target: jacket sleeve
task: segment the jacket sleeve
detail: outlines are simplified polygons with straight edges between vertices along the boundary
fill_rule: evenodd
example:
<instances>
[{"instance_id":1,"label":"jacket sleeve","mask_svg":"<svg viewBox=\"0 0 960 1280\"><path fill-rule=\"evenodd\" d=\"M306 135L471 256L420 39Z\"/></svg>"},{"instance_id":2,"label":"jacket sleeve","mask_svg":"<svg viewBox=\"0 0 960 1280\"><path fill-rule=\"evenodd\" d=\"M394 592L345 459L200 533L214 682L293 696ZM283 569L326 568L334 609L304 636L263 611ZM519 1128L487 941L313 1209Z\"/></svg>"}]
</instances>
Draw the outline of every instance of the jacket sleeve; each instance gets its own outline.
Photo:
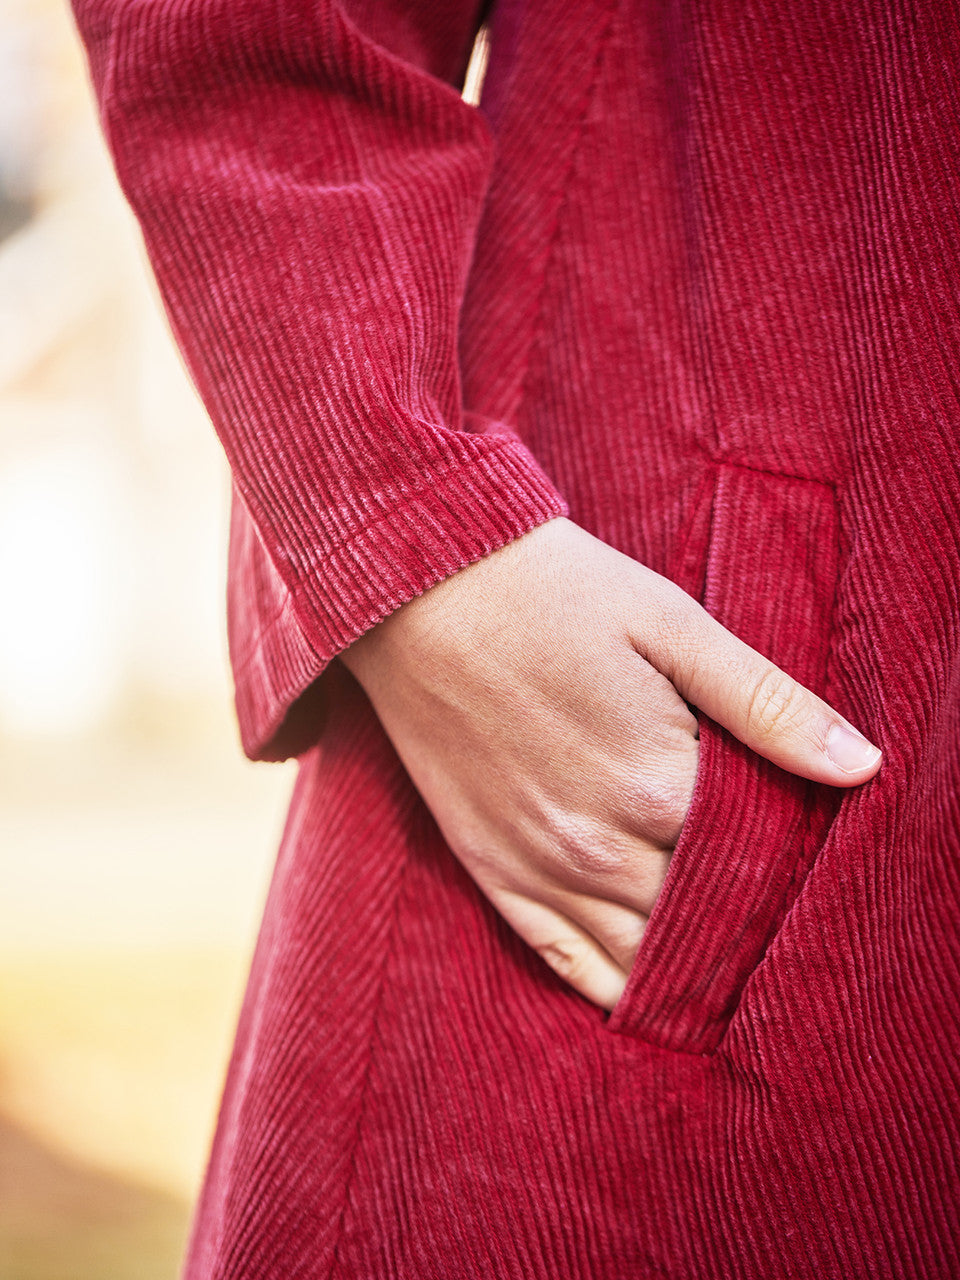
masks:
<instances>
[{"instance_id":1,"label":"jacket sleeve","mask_svg":"<svg viewBox=\"0 0 960 1280\"><path fill-rule=\"evenodd\" d=\"M243 735L248 755L269 758L292 754L307 741L270 742L292 706L338 652L394 609L444 577L568 508L522 442L506 428L478 433L466 429L457 358L457 327L476 231L493 161L494 141L485 117L457 92L477 24L476 0L74 0L106 136L122 188L136 213L176 340L228 456L242 516L276 580L296 671ZM240 664L233 649L235 682L246 678Z\"/></svg>"}]
</instances>

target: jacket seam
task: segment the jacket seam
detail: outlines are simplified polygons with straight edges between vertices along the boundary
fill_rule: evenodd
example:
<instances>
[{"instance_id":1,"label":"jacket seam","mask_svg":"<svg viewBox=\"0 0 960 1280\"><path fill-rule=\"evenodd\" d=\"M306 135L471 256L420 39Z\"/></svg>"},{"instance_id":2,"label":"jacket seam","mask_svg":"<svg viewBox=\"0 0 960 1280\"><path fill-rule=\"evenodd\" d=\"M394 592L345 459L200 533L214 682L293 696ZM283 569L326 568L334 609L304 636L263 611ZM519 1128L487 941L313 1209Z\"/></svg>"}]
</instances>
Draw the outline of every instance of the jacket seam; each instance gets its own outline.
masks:
<instances>
[{"instance_id":1,"label":"jacket seam","mask_svg":"<svg viewBox=\"0 0 960 1280\"><path fill-rule=\"evenodd\" d=\"M532 328L526 350L524 368L520 383L518 418L526 399L528 385L534 365L534 351L545 331L544 298L559 240L559 232L570 197L570 178L580 151L587 117L600 83L603 63L614 27L614 19L621 9L620 0L615 0L611 5L605 29L599 39L589 85L584 95L583 105L575 126L576 134L570 147L561 186L562 194L557 203L543 261Z\"/></svg>"},{"instance_id":2,"label":"jacket seam","mask_svg":"<svg viewBox=\"0 0 960 1280\"><path fill-rule=\"evenodd\" d=\"M836 494L839 488L840 482L835 479L806 475L756 463L745 462L738 459L726 458L708 451L708 455L717 467L733 467L754 472L777 479L790 480L820 485L832 489Z\"/></svg>"},{"instance_id":3,"label":"jacket seam","mask_svg":"<svg viewBox=\"0 0 960 1280\"><path fill-rule=\"evenodd\" d=\"M380 1038L380 1026L386 995L386 974L396 950L401 900L410 863L409 855L406 851L396 890L388 936L381 965L377 996L369 1038L369 1045L358 1107L358 1111L349 1164L344 1184L343 1197L338 1220L333 1239L333 1250L327 1280L334 1280L340 1263L341 1246L345 1234L366 1114L367 1102L371 1084L376 1045Z\"/></svg>"}]
</instances>

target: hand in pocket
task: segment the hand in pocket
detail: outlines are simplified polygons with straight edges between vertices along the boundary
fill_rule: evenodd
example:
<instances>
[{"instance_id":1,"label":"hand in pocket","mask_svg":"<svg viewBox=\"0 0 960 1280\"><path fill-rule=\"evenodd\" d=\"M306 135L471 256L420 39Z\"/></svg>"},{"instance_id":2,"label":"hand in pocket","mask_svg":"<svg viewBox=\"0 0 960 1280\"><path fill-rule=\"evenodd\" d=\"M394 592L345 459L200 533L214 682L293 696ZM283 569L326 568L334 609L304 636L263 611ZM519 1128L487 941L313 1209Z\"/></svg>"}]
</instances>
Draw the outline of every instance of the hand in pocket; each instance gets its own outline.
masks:
<instances>
[{"instance_id":1,"label":"hand in pocket","mask_svg":"<svg viewBox=\"0 0 960 1280\"><path fill-rule=\"evenodd\" d=\"M444 580L376 626L341 655L366 690L387 733L455 855L500 913L558 974L593 1002L610 1011L622 992L690 804L698 766L697 722L687 703L699 707L758 753L799 776L840 786L858 785L875 774L881 757L829 706L723 628L678 586L598 540L568 520L558 517Z\"/></svg>"}]
</instances>

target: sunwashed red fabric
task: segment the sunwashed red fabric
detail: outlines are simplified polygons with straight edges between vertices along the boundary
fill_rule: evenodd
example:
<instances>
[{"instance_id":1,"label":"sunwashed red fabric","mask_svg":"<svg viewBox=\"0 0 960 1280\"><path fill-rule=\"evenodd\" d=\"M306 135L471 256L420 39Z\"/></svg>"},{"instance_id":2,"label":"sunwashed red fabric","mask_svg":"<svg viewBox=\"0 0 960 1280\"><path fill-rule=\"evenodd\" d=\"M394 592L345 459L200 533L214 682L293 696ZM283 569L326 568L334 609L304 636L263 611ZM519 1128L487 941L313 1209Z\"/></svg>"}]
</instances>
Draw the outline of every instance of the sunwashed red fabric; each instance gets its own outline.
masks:
<instances>
[{"instance_id":1,"label":"sunwashed red fabric","mask_svg":"<svg viewBox=\"0 0 960 1280\"><path fill-rule=\"evenodd\" d=\"M240 725L249 756L301 758L298 779L256 953L186 1268L186 1277L708 1279L929 1280L960 1275L958 865L960 861L959 26L957 7L932 0L496 0L488 14L465 0L73 0L119 179L137 214L175 334L230 461L235 487L228 618ZM495 913L454 859L338 652L407 599L549 518L564 513L605 541L679 582L722 622L854 720L886 753L876 779L847 793L785 776L701 714L701 759L692 807L624 995L609 1017L565 986ZM479 108L458 93L475 33L487 18L491 53Z\"/></svg>"}]
</instances>

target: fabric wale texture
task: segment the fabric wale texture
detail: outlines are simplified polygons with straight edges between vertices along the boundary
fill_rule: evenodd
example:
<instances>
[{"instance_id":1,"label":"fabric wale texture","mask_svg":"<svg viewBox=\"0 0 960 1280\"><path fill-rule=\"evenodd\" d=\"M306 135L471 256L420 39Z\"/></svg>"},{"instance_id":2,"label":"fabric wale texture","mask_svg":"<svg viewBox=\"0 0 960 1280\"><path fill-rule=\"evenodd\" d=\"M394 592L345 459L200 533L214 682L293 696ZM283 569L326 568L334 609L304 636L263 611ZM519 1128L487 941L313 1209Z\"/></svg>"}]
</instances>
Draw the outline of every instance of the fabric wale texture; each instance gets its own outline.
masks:
<instances>
[{"instance_id":1,"label":"fabric wale texture","mask_svg":"<svg viewBox=\"0 0 960 1280\"><path fill-rule=\"evenodd\" d=\"M228 619L242 746L255 759L299 758L299 774L269 896L185 1268L185 1280L437 1280L495 1275L500 1280L947 1280L960 1274L958 927L960 844L960 312L960 22L955 6L924 0L582 0L449 0L73 0L118 178L137 215L173 329L234 475ZM885 750L879 775L845 793L783 774L701 713L701 758L693 804L622 999L609 1017L565 986L496 914L454 858L339 653L380 619L436 582L559 514L680 584L724 624L839 709ZM490 58L479 108L458 92L481 19L489 22Z\"/></svg>"}]
</instances>

